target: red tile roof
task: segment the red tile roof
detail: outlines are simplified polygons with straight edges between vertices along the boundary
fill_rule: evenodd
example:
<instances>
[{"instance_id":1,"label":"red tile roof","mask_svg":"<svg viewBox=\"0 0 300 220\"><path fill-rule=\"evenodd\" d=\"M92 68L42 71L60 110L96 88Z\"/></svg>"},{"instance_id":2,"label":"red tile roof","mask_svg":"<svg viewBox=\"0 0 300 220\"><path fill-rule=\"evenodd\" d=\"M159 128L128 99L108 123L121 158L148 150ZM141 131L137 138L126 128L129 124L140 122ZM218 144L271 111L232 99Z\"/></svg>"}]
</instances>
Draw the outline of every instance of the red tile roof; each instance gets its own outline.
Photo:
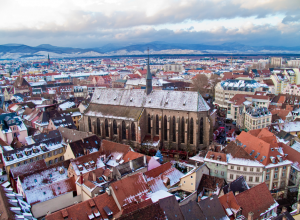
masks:
<instances>
[{"instance_id":1,"label":"red tile roof","mask_svg":"<svg viewBox=\"0 0 300 220\"><path fill-rule=\"evenodd\" d=\"M133 151L130 151L126 153L123 157L124 163L125 163L138 158L141 157L145 156L144 155Z\"/></svg>"},{"instance_id":2,"label":"red tile roof","mask_svg":"<svg viewBox=\"0 0 300 220\"><path fill-rule=\"evenodd\" d=\"M115 152L119 152L125 154L130 151L130 146L114 142L105 140L102 140L101 146L99 151L104 152L108 157L111 153Z\"/></svg>"},{"instance_id":3,"label":"red tile roof","mask_svg":"<svg viewBox=\"0 0 300 220\"><path fill-rule=\"evenodd\" d=\"M144 177L142 173L137 173L137 174L130 176L115 182L110 185L110 186L114 193L121 207L133 202L139 202L145 199L147 194L151 191L150 190Z\"/></svg>"},{"instance_id":4,"label":"red tile roof","mask_svg":"<svg viewBox=\"0 0 300 220\"><path fill-rule=\"evenodd\" d=\"M232 216L227 214L230 214L228 213L227 213L226 209L230 208L235 214L239 211L241 207L238 203L232 191L231 191L226 194L220 197L219 196L219 200L222 205L225 212L228 216Z\"/></svg>"},{"instance_id":5,"label":"red tile roof","mask_svg":"<svg viewBox=\"0 0 300 220\"><path fill-rule=\"evenodd\" d=\"M100 212L101 217L104 219L108 219L108 217L106 213L103 208L106 206L113 212L113 216L116 216L119 212L119 210L112 196L110 196L106 193L105 193L93 198L77 204L56 212L52 214L46 216L46 220L64 220L66 216L69 220L70 219L91 220L88 216L89 215L96 213Z\"/></svg>"},{"instance_id":6,"label":"red tile roof","mask_svg":"<svg viewBox=\"0 0 300 220\"><path fill-rule=\"evenodd\" d=\"M255 219L259 218L261 214L268 210L271 206L275 204L276 202L272 196L266 184L262 183L258 185L243 192L236 195L236 199L238 204L242 207L242 214L247 217L249 212L254 212L253 219Z\"/></svg>"},{"instance_id":7,"label":"red tile roof","mask_svg":"<svg viewBox=\"0 0 300 220\"><path fill-rule=\"evenodd\" d=\"M172 167L172 164L170 162L166 162L168 163L162 164L162 165L151 170L144 173L144 174L146 178L146 179L150 179L158 177L159 175L168 170Z\"/></svg>"}]
</instances>

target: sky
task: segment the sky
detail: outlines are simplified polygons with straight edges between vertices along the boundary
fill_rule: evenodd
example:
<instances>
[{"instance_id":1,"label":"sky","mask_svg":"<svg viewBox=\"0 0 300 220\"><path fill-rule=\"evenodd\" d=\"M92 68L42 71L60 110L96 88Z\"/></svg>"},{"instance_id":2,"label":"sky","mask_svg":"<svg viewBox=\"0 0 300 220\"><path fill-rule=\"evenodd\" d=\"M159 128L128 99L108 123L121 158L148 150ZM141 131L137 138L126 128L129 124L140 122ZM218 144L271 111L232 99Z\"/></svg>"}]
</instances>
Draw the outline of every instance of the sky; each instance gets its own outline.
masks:
<instances>
[{"instance_id":1,"label":"sky","mask_svg":"<svg viewBox=\"0 0 300 220\"><path fill-rule=\"evenodd\" d=\"M14 43L35 46L42 44L49 44L57 46L63 46L85 48L98 47L111 43L121 45L144 43L157 41L172 43L219 44L233 42L257 46L266 45L294 47L292 46L300 46L300 0L151 0L147 1L137 0L52 0L48 1L42 0L0 0L0 44Z\"/></svg>"}]
</instances>

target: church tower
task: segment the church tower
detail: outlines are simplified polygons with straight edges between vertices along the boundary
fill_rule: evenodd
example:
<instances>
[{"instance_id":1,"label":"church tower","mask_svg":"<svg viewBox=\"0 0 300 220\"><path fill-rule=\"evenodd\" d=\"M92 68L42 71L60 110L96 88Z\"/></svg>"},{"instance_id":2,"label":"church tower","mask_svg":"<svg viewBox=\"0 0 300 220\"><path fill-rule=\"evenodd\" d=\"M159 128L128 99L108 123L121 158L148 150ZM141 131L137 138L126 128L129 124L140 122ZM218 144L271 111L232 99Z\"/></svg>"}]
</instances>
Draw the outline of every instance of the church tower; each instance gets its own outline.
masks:
<instances>
[{"instance_id":1,"label":"church tower","mask_svg":"<svg viewBox=\"0 0 300 220\"><path fill-rule=\"evenodd\" d=\"M150 60L149 55L149 47L148 50L148 62L147 69L146 84L146 93L147 95L151 93L152 89L152 76L150 71L150 67L149 60Z\"/></svg>"},{"instance_id":2,"label":"church tower","mask_svg":"<svg viewBox=\"0 0 300 220\"><path fill-rule=\"evenodd\" d=\"M48 66L50 66L50 58L48 53Z\"/></svg>"}]
</instances>

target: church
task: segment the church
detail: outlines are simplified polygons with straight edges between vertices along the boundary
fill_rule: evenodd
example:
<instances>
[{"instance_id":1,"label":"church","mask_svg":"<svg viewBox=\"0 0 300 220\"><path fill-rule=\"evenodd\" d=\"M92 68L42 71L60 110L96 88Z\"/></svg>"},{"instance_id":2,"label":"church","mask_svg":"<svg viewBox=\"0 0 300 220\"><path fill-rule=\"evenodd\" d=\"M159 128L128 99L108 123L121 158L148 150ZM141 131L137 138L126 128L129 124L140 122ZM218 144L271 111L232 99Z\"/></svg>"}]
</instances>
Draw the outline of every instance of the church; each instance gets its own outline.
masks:
<instances>
[{"instance_id":1,"label":"church","mask_svg":"<svg viewBox=\"0 0 300 220\"><path fill-rule=\"evenodd\" d=\"M187 148L191 150L199 150L209 145L212 135L212 120L210 117L210 108L206 102L198 92L188 91L178 91L156 90L152 90L152 77L149 66L149 57L146 78L146 89L96 88L90 103L83 116L80 120L79 130L91 132L100 136L101 138L127 144L138 147L147 139L152 144L154 140L161 147L170 149L183 150Z\"/></svg>"}]
</instances>

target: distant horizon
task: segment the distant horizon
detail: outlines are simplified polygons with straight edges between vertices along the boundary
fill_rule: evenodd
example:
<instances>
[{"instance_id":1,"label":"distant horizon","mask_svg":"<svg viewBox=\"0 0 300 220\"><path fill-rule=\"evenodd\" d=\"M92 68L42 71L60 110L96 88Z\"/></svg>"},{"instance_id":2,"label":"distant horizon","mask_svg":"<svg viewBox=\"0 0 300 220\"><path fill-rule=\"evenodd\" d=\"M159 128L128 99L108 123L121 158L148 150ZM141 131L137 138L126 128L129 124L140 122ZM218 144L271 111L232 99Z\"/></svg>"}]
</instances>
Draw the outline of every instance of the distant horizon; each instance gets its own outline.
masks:
<instances>
[{"instance_id":1,"label":"distant horizon","mask_svg":"<svg viewBox=\"0 0 300 220\"><path fill-rule=\"evenodd\" d=\"M106 0L102 1L90 0L56 0L48 1L32 0L28 1L18 0L2 0L0 4L0 19L5 22L0 22L0 44L12 43L36 46L42 44L48 44L63 47L90 48L103 46L110 43L117 44L138 44L147 42L160 41L175 43L183 43L213 45L217 45L229 42L234 42L252 46L276 46L295 47L299 45L300 33L300 0L269 0L265 1L259 0L174 0L154 0L146 2L135 0Z\"/></svg>"},{"instance_id":2,"label":"distant horizon","mask_svg":"<svg viewBox=\"0 0 300 220\"><path fill-rule=\"evenodd\" d=\"M241 45L255 47L285 47L287 48L300 47L300 43L299 45L292 46L280 45L271 45L273 44L265 45L255 45L237 42L229 42L209 43L186 43L188 42L182 43L165 42L161 41L152 41L148 42L128 43L122 43L114 42L102 44L101 46L86 47L72 46L60 46L53 44L48 43L44 43L36 45L31 45L23 43L10 43L0 44L2 46L22 46L22 45L26 46L35 47L39 47L43 45L47 45L57 47L66 47L82 49L98 48L101 47L108 45L123 45L123 47L135 45L139 45L154 44L154 43L161 44L170 44L177 45L175 44L188 45L200 45L215 46L219 46L231 44L236 45Z\"/></svg>"}]
</instances>

